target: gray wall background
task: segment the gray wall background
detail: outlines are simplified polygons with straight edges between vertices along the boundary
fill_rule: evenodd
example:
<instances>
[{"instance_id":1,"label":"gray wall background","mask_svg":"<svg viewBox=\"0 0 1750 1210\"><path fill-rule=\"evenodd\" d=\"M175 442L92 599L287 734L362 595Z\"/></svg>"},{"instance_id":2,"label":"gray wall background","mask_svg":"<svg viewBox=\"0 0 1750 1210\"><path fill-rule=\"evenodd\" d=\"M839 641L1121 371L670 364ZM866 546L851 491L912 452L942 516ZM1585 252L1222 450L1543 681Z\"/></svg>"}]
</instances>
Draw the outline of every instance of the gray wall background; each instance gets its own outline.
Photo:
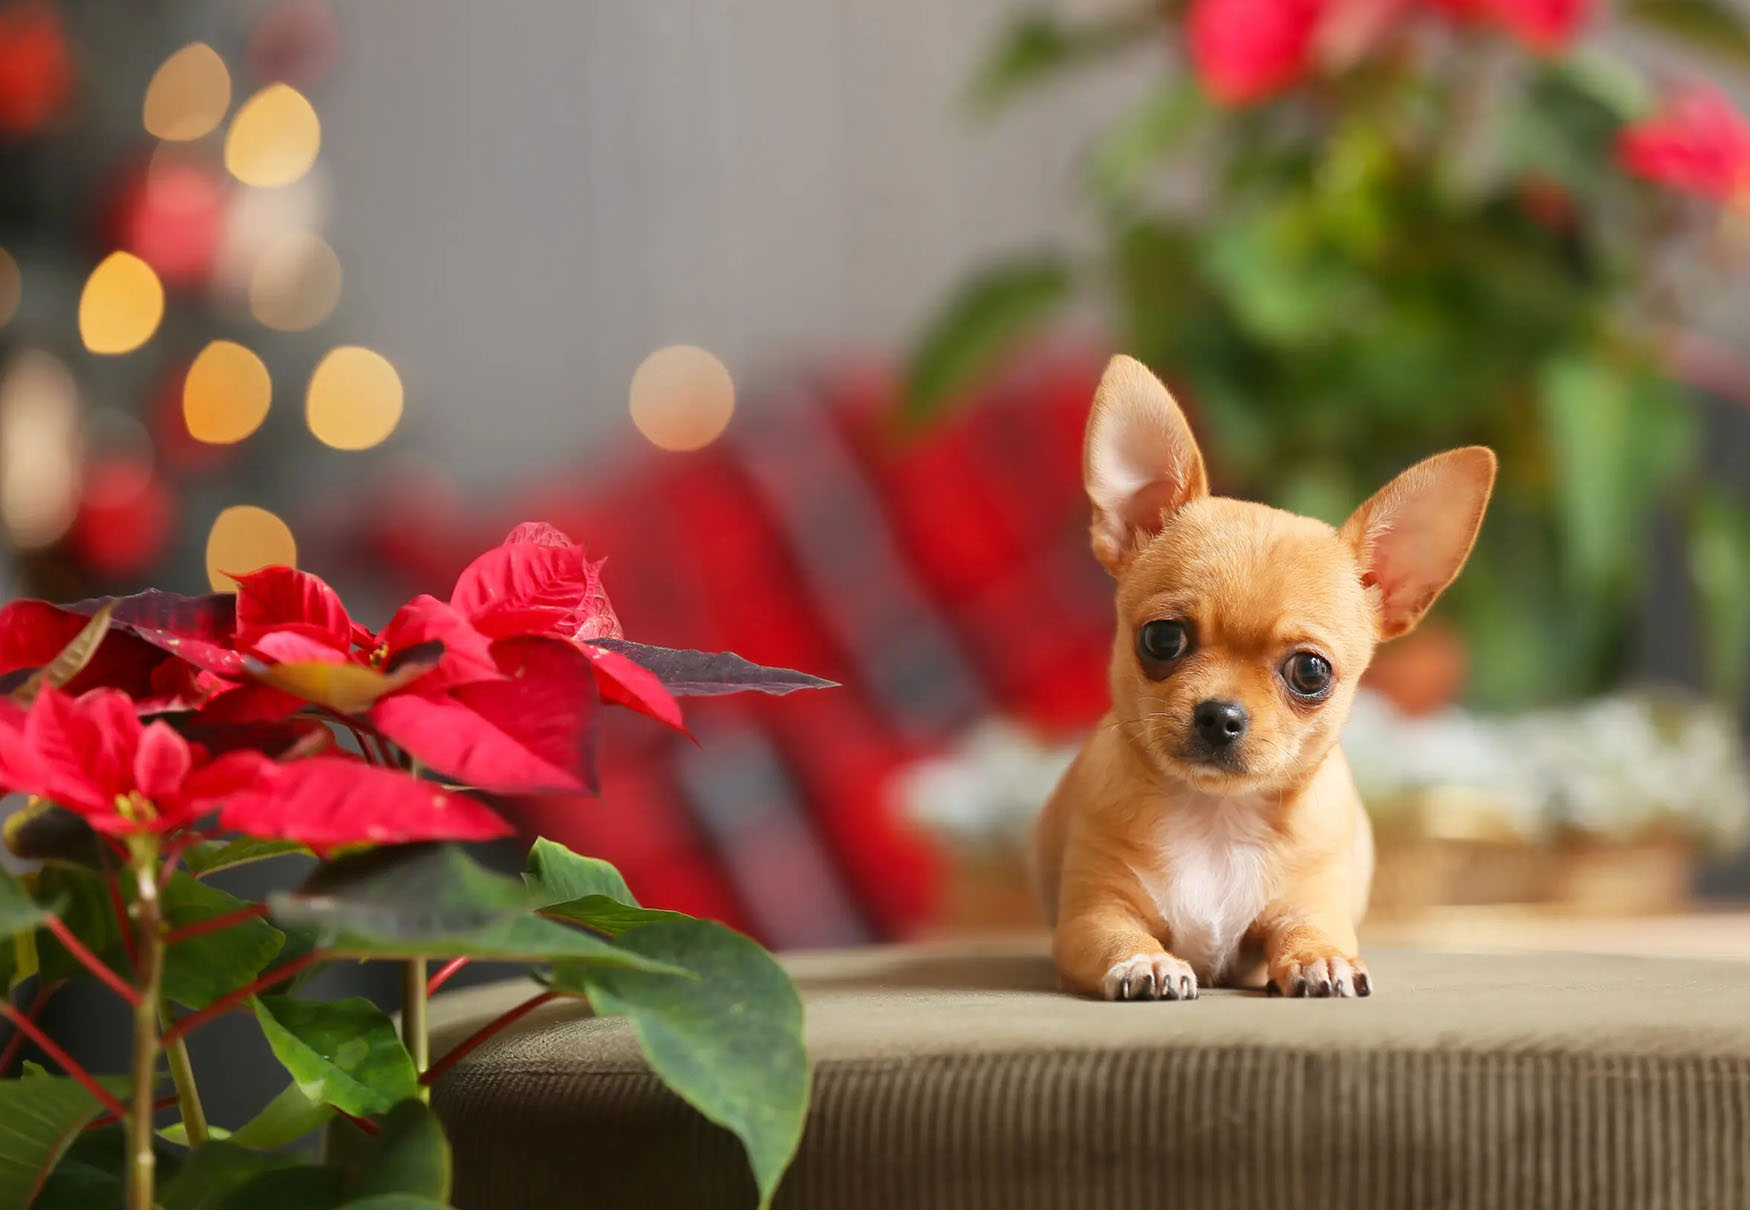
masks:
<instances>
[{"instance_id":1,"label":"gray wall background","mask_svg":"<svg viewBox=\"0 0 1750 1210\"><path fill-rule=\"evenodd\" d=\"M1017 0L587 0L528 0L488 6L464 0L379 0L344 7L345 61L319 96L332 194L330 234L345 267L346 289L336 327L386 353L404 372L409 410L398 442L436 455L475 489L536 473L558 453L628 430L625 388L645 354L670 342L698 343L720 355L744 388L797 356L895 348L965 269L997 251L1060 236L1077 223L1073 168L1089 131L1126 102L1142 73L1098 72L990 122L970 121L959 103L967 78ZM1081 0L1065 10L1112 7Z\"/></svg>"}]
</instances>

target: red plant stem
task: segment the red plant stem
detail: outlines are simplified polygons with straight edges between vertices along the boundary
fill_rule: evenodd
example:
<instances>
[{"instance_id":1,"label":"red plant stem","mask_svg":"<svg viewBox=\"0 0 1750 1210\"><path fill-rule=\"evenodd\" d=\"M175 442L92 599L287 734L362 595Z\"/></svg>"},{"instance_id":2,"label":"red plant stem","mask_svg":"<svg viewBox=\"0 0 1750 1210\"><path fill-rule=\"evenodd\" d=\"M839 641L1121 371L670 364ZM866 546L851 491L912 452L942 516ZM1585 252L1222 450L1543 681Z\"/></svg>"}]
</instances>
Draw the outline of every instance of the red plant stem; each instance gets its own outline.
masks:
<instances>
[{"instance_id":1,"label":"red plant stem","mask_svg":"<svg viewBox=\"0 0 1750 1210\"><path fill-rule=\"evenodd\" d=\"M265 973L250 983L229 993L202 1009L178 1020L162 1036L163 1043L167 1045L185 1036L194 1029L225 1013L261 991L311 966L328 959L329 955L324 951L316 950L293 959Z\"/></svg>"},{"instance_id":2,"label":"red plant stem","mask_svg":"<svg viewBox=\"0 0 1750 1210\"><path fill-rule=\"evenodd\" d=\"M455 974L471 961L468 957L463 956L452 959L437 971L428 981L426 991L428 995L434 994Z\"/></svg>"},{"instance_id":3,"label":"red plant stem","mask_svg":"<svg viewBox=\"0 0 1750 1210\"><path fill-rule=\"evenodd\" d=\"M535 995L497 1017L458 1044L420 1076L421 1085L431 1085L463 1058L498 1033L537 1008L559 996L557 992L547 991Z\"/></svg>"},{"instance_id":4,"label":"red plant stem","mask_svg":"<svg viewBox=\"0 0 1750 1210\"><path fill-rule=\"evenodd\" d=\"M22 1035L28 1037L66 1074L79 1082L112 1113L119 1118L127 1113L123 1103L95 1080L87 1071L62 1049L25 1014L20 1012L8 1002L0 1001L0 1015L10 1019Z\"/></svg>"},{"instance_id":5,"label":"red plant stem","mask_svg":"<svg viewBox=\"0 0 1750 1210\"><path fill-rule=\"evenodd\" d=\"M4 1076L14 1063L28 1036L22 1029L16 1029L0 1054L0 1077ZM24 1015L33 1022L38 1018L53 994L63 985L59 982L39 986L28 1008L24 1010Z\"/></svg>"},{"instance_id":6,"label":"red plant stem","mask_svg":"<svg viewBox=\"0 0 1750 1210\"><path fill-rule=\"evenodd\" d=\"M121 896L118 883L115 878L106 874L104 878L105 887L116 918L119 931L129 963L130 971L138 970L138 956L134 931L124 903Z\"/></svg>"},{"instance_id":7,"label":"red plant stem","mask_svg":"<svg viewBox=\"0 0 1750 1210\"><path fill-rule=\"evenodd\" d=\"M170 840L163 850L162 864L158 877L158 885L160 890L167 886L174 875L182 853L200 838L197 834L185 832L178 835Z\"/></svg>"},{"instance_id":8,"label":"red plant stem","mask_svg":"<svg viewBox=\"0 0 1750 1210\"><path fill-rule=\"evenodd\" d=\"M265 904L258 903L247 905L234 911L170 930L164 936L165 945L175 945L186 940L229 927L247 920L265 916L268 910Z\"/></svg>"},{"instance_id":9,"label":"red plant stem","mask_svg":"<svg viewBox=\"0 0 1750 1210\"><path fill-rule=\"evenodd\" d=\"M367 1118L358 1117L337 1109L336 1113L368 1136L375 1137L379 1134L379 1128L375 1122Z\"/></svg>"},{"instance_id":10,"label":"red plant stem","mask_svg":"<svg viewBox=\"0 0 1750 1210\"><path fill-rule=\"evenodd\" d=\"M328 707L317 707L317 712L323 717L343 727L351 734L359 748L361 756L369 763L379 763L367 742L365 732L356 721L348 715Z\"/></svg>"},{"instance_id":11,"label":"red plant stem","mask_svg":"<svg viewBox=\"0 0 1750 1210\"><path fill-rule=\"evenodd\" d=\"M131 1005L138 1005L140 994L103 962L90 952L57 916L50 914L45 921L45 926L78 961L96 978L107 985Z\"/></svg>"},{"instance_id":12,"label":"red plant stem","mask_svg":"<svg viewBox=\"0 0 1750 1210\"><path fill-rule=\"evenodd\" d=\"M107 1111L87 1125L85 1129L95 1129L122 1120L114 1111ZM170 1094L156 1100L153 1105L153 1112L177 1105L177 1098L175 1094Z\"/></svg>"}]
</instances>

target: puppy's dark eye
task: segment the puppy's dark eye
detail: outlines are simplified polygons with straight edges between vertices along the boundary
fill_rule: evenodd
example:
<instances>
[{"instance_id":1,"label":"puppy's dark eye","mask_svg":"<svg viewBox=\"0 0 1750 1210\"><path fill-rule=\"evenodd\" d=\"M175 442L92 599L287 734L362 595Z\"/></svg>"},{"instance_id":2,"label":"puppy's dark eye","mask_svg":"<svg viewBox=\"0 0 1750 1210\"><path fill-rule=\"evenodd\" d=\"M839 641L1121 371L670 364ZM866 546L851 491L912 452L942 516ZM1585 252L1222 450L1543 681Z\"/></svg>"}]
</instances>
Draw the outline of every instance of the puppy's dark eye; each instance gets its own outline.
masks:
<instances>
[{"instance_id":1,"label":"puppy's dark eye","mask_svg":"<svg viewBox=\"0 0 1750 1210\"><path fill-rule=\"evenodd\" d=\"M1303 651L1291 655L1281 669L1281 675L1292 692L1302 698L1317 698L1325 694L1331 686L1334 674L1330 663L1323 657L1315 653Z\"/></svg>"},{"instance_id":2,"label":"puppy's dark eye","mask_svg":"<svg viewBox=\"0 0 1750 1210\"><path fill-rule=\"evenodd\" d=\"M1156 620L1146 623L1140 630L1138 636L1138 648L1142 657L1150 661L1163 662L1178 659L1188 652L1190 645L1189 635L1184 625L1178 622L1169 620Z\"/></svg>"}]
</instances>

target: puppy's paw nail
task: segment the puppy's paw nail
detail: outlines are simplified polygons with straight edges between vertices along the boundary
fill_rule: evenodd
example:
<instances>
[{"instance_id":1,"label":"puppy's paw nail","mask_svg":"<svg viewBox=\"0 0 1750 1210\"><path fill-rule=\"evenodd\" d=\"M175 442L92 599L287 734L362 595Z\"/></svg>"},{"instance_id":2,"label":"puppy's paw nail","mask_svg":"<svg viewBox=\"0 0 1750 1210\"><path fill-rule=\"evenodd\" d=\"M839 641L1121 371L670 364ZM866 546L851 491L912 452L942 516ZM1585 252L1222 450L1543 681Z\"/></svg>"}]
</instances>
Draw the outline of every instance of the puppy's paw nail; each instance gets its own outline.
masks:
<instances>
[{"instance_id":1,"label":"puppy's paw nail","mask_svg":"<svg viewBox=\"0 0 1750 1210\"><path fill-rule=\"evenodd\" d=\"M1305 960L1285 962L1271 978L1267 986L1272 993L1301 998L1353 998L1371 994L1372 984L1364 965L1360 960L1333 954L1321 956L1306 956Z\"/></svg>"},{"instance_id":2,"label":"puppy's paw nail","mask_svg":"<svg viewBox=\"0 0 1750 1210\"><path fill-rule=\"evenodd\" d=\"M1176 1000L1197 998L1197 986L1195 974L1187 964L1167 954L1139 954L1116 964L1107 971L1102 981L1102 994L1106 1000Z\"/></svg>"}]
</instances>

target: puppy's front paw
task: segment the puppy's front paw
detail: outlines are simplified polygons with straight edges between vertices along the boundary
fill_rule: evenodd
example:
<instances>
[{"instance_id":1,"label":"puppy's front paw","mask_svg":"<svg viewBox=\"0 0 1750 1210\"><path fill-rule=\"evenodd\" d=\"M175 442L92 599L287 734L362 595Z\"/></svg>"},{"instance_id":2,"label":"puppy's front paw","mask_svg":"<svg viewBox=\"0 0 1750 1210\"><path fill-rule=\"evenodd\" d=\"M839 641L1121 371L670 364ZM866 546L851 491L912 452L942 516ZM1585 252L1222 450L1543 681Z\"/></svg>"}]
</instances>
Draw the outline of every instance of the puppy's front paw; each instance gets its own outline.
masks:
<instances>
[{"instance_id":1,"label":"puppy's front paw","mask_svg":"<svg viewBox=\"0 0 1750 1210\"><path fill-rule=\"evenodd\" d=\"M1365 997L1371 994L1372 982L1365 963L1358 957L1351 957L1333 953L1298 953L1284 956L1270 964L1270 977L1265 989L1268 995L1298 997Z\"/></svg>"},{"instance_id":2,"label":"puppy's front paw","mask_svg":"<svg viewBox=\"0 0 1750 1210\"><path fill-rule=\"evenodd\" d=\"M1197 978L1190 965L1167 953L1137 954L1112 966L1103 976L1102 993L1105 999L1116 1001L1164 1000L1194 1000L1198 998Z\"/></svg>"}]
</instances>

